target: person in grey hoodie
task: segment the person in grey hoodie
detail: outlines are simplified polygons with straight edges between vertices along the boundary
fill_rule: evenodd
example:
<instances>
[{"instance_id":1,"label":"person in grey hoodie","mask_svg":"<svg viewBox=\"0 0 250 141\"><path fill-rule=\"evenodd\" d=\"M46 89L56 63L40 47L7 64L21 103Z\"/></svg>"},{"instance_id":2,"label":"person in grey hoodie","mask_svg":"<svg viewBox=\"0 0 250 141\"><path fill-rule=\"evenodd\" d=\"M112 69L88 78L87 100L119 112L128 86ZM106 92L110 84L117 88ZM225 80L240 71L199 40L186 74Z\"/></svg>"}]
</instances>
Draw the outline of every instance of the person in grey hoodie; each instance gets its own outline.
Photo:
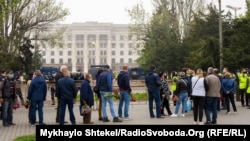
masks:
<instances>
[{"instance_id":1,"label":"person in grey hoodie","mask_svg":"<svg viewBox=\"0 0 250 141\"><path fill-rule=\"evenodd\" d=\"M28 90L28 100L32 101L31 102L31 107L30 105L31 111L31 125L34 126L36 121L36 110L38 107L39 123L41 125L45 125L43 121L43 111L44 101L46 100L47 90L47 86L46 81L39 70L36 70L34 74L35 74L35 76L32 80Z\"/></svg>"}]
</instances>

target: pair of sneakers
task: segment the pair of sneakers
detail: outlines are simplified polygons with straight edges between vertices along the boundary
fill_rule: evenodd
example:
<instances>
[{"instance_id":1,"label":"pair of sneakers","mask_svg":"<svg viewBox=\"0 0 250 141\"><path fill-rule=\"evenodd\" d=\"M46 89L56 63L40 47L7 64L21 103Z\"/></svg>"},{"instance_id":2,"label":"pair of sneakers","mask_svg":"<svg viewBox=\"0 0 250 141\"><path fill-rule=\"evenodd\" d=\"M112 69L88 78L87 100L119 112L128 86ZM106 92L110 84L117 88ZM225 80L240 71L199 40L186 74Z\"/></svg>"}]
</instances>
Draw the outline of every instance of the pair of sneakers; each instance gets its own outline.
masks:
<instances>
[{"instance_id":1,"label":"pair of sneakers","mask_svg":"<svg viewBox=\"0 0 250 141\"><path fill-rule=\"evenodd\" d=\"M120 118L116 117L114 119L113 117L113 122L122 122L122 120ZM107 118L103 118L103 122L108 122L111 121Z\"/></svg>"}]
</instances>

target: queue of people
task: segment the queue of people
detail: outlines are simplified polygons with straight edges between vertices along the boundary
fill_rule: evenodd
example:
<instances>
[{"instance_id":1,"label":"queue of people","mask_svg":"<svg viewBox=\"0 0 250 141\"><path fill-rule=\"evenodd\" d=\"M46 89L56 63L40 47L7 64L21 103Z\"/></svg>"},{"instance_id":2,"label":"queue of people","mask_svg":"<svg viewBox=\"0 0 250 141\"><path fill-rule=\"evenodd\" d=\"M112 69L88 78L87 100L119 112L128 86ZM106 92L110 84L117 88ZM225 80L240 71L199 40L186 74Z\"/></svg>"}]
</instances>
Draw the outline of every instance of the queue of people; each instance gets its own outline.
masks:
<instances>
[{"instance_id":1,"label":"queue of people","mask_svg":"<svg viewBox=\"0 0 250 141\"><path fill-rule=\"evenodd\" d=\"M173 94L173 97L177 97L175 101L172 102L175 107L173 114L168 108L169 103L167 104L166 109L169 116L174 118L179 116L185 117L187 112L189 112L187 109L187 101L192 102L192 109L194 124L201 125L205 124L208 125L213 124L217 124L218 118L218 112L221 110L226 110L225 114L231 114L230 105L232 105L233 113L237 115L237 108L235 102L235 96L237 93L237 87L239 87L239 94L241 99L242 107L249 106L248 102L249 98L247 93L250 93L250 77L244 76L246 70L244 69L241 70L241 76L239 73L236 80L226 67L222 75L217 68L209 67L206 72L199 68L195 71L187 68L183 68L180 72L176 71L173 71L171 77L171 90ZM160 105L166 105L166 103L164 104L163 98L166 92L163 92L163 85L164 81L160 82L159 79L162 79L162 73L156 73L156 66L151 66L151 71L146 75L145 82L148 90L149 98L148 97L149 103L149 116L152 118L157 117L158 118L162 118L167 115L164 114L164 108ZM156 117L155 115L153 109L153 101L155 103ZM203 119L203 115L205 116L205 120ZM181 110L179 115L179 109Z\"/></svg>"},{"instance_id":2,"label":"queue of people","mask_svg":"<svg viewBox=\"0 0 250 141\"><path fill-rule=\"evenodd\" d=\"M201 125L217 124L218 118L218 111L220 111L220 106L225 106L226 114L231 114L230 103L231 103L234 114L237 114L237 108L235 102L236 89L238 85L242 107L248 106L250 91L250 75L245 74L246 70L242 69L237 79L233 79L231 74L228 69L224 70L223 75L219 75L218 68L209 67L206 72L199 68L195 71L184 67L179 73L176 71L172 73L172 83L170 88L168 83L165 70L157 72L156 66L151 66L149 71L146 75L145 80L145 84L147 88L148 96L148 109L150 118L163 118L167 116L165 113L165 108L168 115L173 118L180 116L185 118L187 111L187 101L192 100L193 118L194 124ZM113 76L108 65L105 66L97 71L95 87L94 91L90 83L92 80L92 74L88 73L84 76L79 89L76 85L67 66L62 65L59 72L55 76L55 95L57 99L56 124L63 125L66 123L65 119L66 105L68 108L69 118L72 125L76 125L76 117L73 109L76 102L76 97L80 89L80 108L86 105L91 109L94 107L94 96L97 95L98 99L98 120L105 122L109 122L110 120L107 113L107 103L108 103L113 122L122 122L126 120L132 120L130 113L130 104L132 89L130 83L130 78L128 72L128 66L124 65L117 76L117 81L113 81ZM48 88L45 79L39 70L37 70L29 74L28 85L28 94L27 98L30 103L28 115L29 123L33 126L37 124L36 117L36 112L38 112L38 125L47 125L44 123L43 112L44 102L46 99ZM12 76L12 71L1 70L0 81L0 103L2 103L2 110L3 126L6 127L14 125L12 108L17 98L15 91L15 82ZM114 95L114 91L113 82L116 82L118 87L119 103L118 102L117 112L113 101ZM81 114L84 124L92 124L91 112L88 114ZM176 96L177 100L173 102L173 106L175 106L172 113L170 101L172 96ZM205 115L205 121L204 123L203 115Z\"/></svg>"}]
</instances>

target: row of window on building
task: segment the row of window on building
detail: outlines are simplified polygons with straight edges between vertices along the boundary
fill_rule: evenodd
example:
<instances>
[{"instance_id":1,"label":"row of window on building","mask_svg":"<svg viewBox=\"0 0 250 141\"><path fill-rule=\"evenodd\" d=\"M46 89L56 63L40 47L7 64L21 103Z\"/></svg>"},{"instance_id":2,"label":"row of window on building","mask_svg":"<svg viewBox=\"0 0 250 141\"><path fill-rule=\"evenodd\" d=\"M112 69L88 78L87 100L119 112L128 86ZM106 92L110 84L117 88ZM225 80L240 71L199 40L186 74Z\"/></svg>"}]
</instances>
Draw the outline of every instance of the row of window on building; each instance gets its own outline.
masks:
<instances>
[{"instance_id":1,"label":"row of window on building","mask_svg":"<svg viewBox=\"0 0 250 141\"><path fill-rule=\"evenodd\" d=\"M120 41L129 40L133 40L131 39L136 38L131 35L127 36L123 35L120 35L118 36ZM87 41L96 41L97 39L97 35L95 34L90 34L86 35L87 37ZM83 34L76 34L75 37L75 41L84 41L85 37L85 35ZM98 36L100 41L105 41L109 40L108 35L109 34L101 34ZM116 39L117 36L115 35L111 35L110 40L112 41L116 41L117 37ZM73 35L68 35L67 38L68 41L72 41L73 39Z\"/></svg>"},{"instance_id":2,"label":"row of window on building","mask_svg":"<svg viewBox=\"0 0 250 141\"><path fill-rule=\"evenodd\" d=\"M120 51L119 50L119 55L133 55L133 54L133 52L134 51L131 50L127 51L127 54L125 54L125 51ZM82 50L78 50L77 53L78 56L82 56L84 55L84 51ZM89 52L88 50L88 56L91 55L96 55L95 51L94 50L90 50ZM105 50L100 50L99 54L102 55L107 55L107 51ZM59 51L59 54L57 55L61 56L65 55L64 52L66 51ZM72 56L72 51L67 51L67 56ZM111 51L111 55L116 55L116 54L118 51L113 51L115 50ZM141 51L139 50L138 50L135 52L134 53L137 53L134 55L140 55ZM55 51L51 51L50 54L50 56L55 56ZM46 51L43 51L42 54L44 56L46 56Z\"/></svg>"},{"instance_id":3,"label":"row of window on building","mask_svg":"<svg viewBox=\"0 0 250 141\"><path fill-rule=\"evenodd\" d=\"M100 62L98 63L96 62L96 58L88 58L88 63L92 65L103 64L107 64L107 58L100 58ZM70 58L67 59L59 58L59 62L57 63L62 64L72 64L72 59ZM132 58L128 58L128 61L127 62L123 61L125 60L124 58L120 58L119 61L119 63L134 63ZM43 59L43 64L58 64L56 63L54 58L53 58L49 60L51 61L50 62L46 62L46 59ZM83 58L77 58L77 60L76 64L78 65L80 64L84 64ZM112 61L112 65L113 64L117 63L115 58L112 58L111 63ZM66 60L67 62L64 61Z\"/></svg>"},{"instance_id":4,"label":"row of window on building","mask_svg":"<svg viewBox=\"0 0 250 141\"><path fill-rule=\"evenodd\" d=\"M99 46L93 44L96 42L90 42L92 43L88 43L88 48L97 48L95 47L103 48L107 48L108 43L99 43ZM124 48L125 44L123 43L119 43L119 46L115 45L118 43L111 43L111 48L116 48L116 47L120 48ZM84 48L84 43L76 43L76 48ZM67 43L67 48L72 48L72 43ZM133 43L128 43L128 48L133 48Z\"/></svg>"}]
</instances>

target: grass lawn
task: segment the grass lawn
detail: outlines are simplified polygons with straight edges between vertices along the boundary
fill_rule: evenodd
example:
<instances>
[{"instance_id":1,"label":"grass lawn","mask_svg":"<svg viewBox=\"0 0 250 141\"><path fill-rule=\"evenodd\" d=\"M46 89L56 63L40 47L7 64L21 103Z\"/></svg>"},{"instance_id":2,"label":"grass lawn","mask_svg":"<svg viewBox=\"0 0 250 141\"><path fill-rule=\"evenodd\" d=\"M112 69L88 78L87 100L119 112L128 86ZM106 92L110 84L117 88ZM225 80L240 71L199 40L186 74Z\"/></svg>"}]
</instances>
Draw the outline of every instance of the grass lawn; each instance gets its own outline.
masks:
<instances>
[{"instance_id":1,"label":"grass lawn","mask_svg":"<svg viewBox=\"0 0 250 141\"><path fill-rule=\"evenodd\" d=\"M31 134L33 135L26 135L17 137L14 141L35 141L36 139L35 134Z\"/></svg>"},{"instance_id":2,"label":"grass lawn","mask_svg":"<svg viewBox=\"0 0 250 141\"><path fill-rule=\"evenodd\" d=\"M146 93L132 93L132 95L136 100L137 101L143 101L148 100L148 94ZM81 100L80 99L80 94L78 94L76 100L77 101ZM96 94L94 98L96 100L98 100ZM114 101L118 100L114 98Z\"/></svg>"}]
</instances>

